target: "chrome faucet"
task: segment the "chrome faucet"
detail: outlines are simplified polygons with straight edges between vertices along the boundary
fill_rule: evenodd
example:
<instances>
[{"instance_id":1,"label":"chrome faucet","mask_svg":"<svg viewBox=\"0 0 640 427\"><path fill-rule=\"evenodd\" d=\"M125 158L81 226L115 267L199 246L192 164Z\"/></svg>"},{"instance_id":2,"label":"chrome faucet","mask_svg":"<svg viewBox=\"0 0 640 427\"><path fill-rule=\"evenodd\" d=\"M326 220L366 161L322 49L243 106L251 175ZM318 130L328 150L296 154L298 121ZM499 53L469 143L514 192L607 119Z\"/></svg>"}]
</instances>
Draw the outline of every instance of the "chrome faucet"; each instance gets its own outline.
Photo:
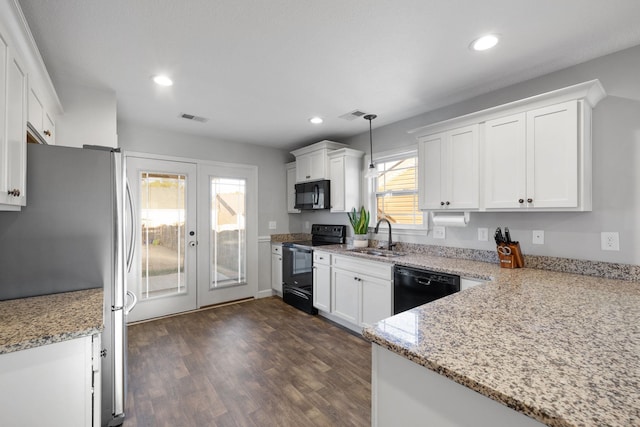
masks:
<instances>
[{"instance_id":1,"label":"chrome faucet","mask_svg":"<svg viewBox=\"0 0 640 427\"><path fill-rule=\"evenodd\" d=\"M373 232L377 234L379 231L379 227L381 222L385 221L388 225L389 230L388 235L388 250L390 250L391 251L396 244L392 243L392 230L391 223L385 218L381 218L377 223Z\"/></svg>"}]
</instances>

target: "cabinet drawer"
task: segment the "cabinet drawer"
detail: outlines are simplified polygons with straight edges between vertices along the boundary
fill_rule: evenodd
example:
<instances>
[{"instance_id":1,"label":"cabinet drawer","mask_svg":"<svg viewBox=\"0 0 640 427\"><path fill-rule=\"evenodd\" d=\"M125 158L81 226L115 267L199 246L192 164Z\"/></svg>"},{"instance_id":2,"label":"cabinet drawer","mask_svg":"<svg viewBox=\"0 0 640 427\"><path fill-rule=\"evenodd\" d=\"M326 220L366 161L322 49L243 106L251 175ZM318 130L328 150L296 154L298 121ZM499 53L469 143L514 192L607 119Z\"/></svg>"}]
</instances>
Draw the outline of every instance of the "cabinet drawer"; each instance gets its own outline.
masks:
<instances>
[{"instance_id":1,"label":"cabinet drawer","mask_svg":"<svg viewBox=\"0 0 640 427\"><path fill-rule=\"evenodd\" d=\"M272 244L271 246L271 250L272 254L276 254L281 255L282 253L282 245L279 243L275 244Z\"/></svg>"},{"instance_id":2,"label":"cabinet drawer","mask_svg":"<svg viewBox=\"0 0 640 427\"><path fill-rule=\"evenodd\" d=\"M330 254L325 252L321 252L315 251L313 253L313 264L316 265L316 264L329 265L330 263Z\"/></svg>"},{"instance_id":3,"label":"cabinet drawer","mask_svg":"<svg viewBox=\"0 0 640 427\"><path fill-rule=\"evenodd\" d=\"M393 276L393 265L387 263L372 261L365 261L346 256L339 256L333 255L332 266L368 275L368 276L380 278L386 280L392 280Z\"/></svg>"}]
</instances>

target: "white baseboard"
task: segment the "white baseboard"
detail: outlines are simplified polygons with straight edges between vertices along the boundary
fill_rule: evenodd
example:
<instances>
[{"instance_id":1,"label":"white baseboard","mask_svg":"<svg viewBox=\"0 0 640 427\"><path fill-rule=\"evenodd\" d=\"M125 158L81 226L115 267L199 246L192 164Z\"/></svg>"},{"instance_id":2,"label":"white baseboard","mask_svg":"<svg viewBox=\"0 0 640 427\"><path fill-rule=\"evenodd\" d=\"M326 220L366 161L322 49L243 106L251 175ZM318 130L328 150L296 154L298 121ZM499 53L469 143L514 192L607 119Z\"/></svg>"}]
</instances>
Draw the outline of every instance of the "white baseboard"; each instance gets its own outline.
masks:
<instances>
[{"instance_id":1,"label":"white baseboard","mask_svg":"<svg viewBox=\"0 0 640 427\"><path fill-rule=\"evenodd\" d=\"M273 296L274 294L273 290L269 289L270 290L263 290L259 291L255 297L257 299L269 297Z\"/></svg>"}]
</instances>

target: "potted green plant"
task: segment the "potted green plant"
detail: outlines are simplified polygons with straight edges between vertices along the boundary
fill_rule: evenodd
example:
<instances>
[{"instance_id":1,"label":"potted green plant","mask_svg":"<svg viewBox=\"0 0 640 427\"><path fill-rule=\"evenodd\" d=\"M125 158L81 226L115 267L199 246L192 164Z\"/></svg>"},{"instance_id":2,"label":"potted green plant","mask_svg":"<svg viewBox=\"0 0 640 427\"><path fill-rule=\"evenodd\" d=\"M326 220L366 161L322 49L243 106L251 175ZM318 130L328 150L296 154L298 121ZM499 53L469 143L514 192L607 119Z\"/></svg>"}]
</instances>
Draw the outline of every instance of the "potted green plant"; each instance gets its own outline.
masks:
<instances>
[{"instance_id":1,"label":"potted green plant","mask_svg":"<svg viewBox=\"0 0 640 427\"><path fill-rule=\"evenodd\" d=\"M353 241L353 247L368 247L368 230L369 224L370 214L363 205L360 210L361 211L356 211L356 208L354 207L351 212L347 213L348 217L353 229L354 234Z\"/></svg>"}]
</instances>

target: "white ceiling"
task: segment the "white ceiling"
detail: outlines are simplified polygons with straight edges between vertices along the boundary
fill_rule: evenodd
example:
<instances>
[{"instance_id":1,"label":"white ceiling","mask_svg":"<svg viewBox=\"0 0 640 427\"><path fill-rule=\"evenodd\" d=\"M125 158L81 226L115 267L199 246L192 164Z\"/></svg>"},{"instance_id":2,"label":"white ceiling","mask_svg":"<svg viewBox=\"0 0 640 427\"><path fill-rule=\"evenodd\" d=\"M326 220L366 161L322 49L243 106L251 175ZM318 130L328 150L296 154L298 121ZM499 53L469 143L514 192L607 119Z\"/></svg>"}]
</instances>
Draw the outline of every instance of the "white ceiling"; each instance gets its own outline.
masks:
<instances>
[{"instance_id":1,"label":"white ceiling","mask_svg":"<svg viewBox=\"0 0 640 427\"><path fill-rule=\"evenodd\" d=\"M318 0L19 0L54 84L66 81L116 91L118 119L214 138L290 149L327 138L336 140L367 131L369 123L362 119L346 121L337 117L355 109L377 114L374 128L625 48L640 44L640 0ZM500 33L503 41L492 51L474 52L467 48L472 39L489 32ZM149 77L164 72L175 80L171 88L158 88ZM177 117L182 112L210 118L207 123L190 122ZM317 114L326 120L323 125L311 125L307 119Z\"/></svg>"}]
</instances>

